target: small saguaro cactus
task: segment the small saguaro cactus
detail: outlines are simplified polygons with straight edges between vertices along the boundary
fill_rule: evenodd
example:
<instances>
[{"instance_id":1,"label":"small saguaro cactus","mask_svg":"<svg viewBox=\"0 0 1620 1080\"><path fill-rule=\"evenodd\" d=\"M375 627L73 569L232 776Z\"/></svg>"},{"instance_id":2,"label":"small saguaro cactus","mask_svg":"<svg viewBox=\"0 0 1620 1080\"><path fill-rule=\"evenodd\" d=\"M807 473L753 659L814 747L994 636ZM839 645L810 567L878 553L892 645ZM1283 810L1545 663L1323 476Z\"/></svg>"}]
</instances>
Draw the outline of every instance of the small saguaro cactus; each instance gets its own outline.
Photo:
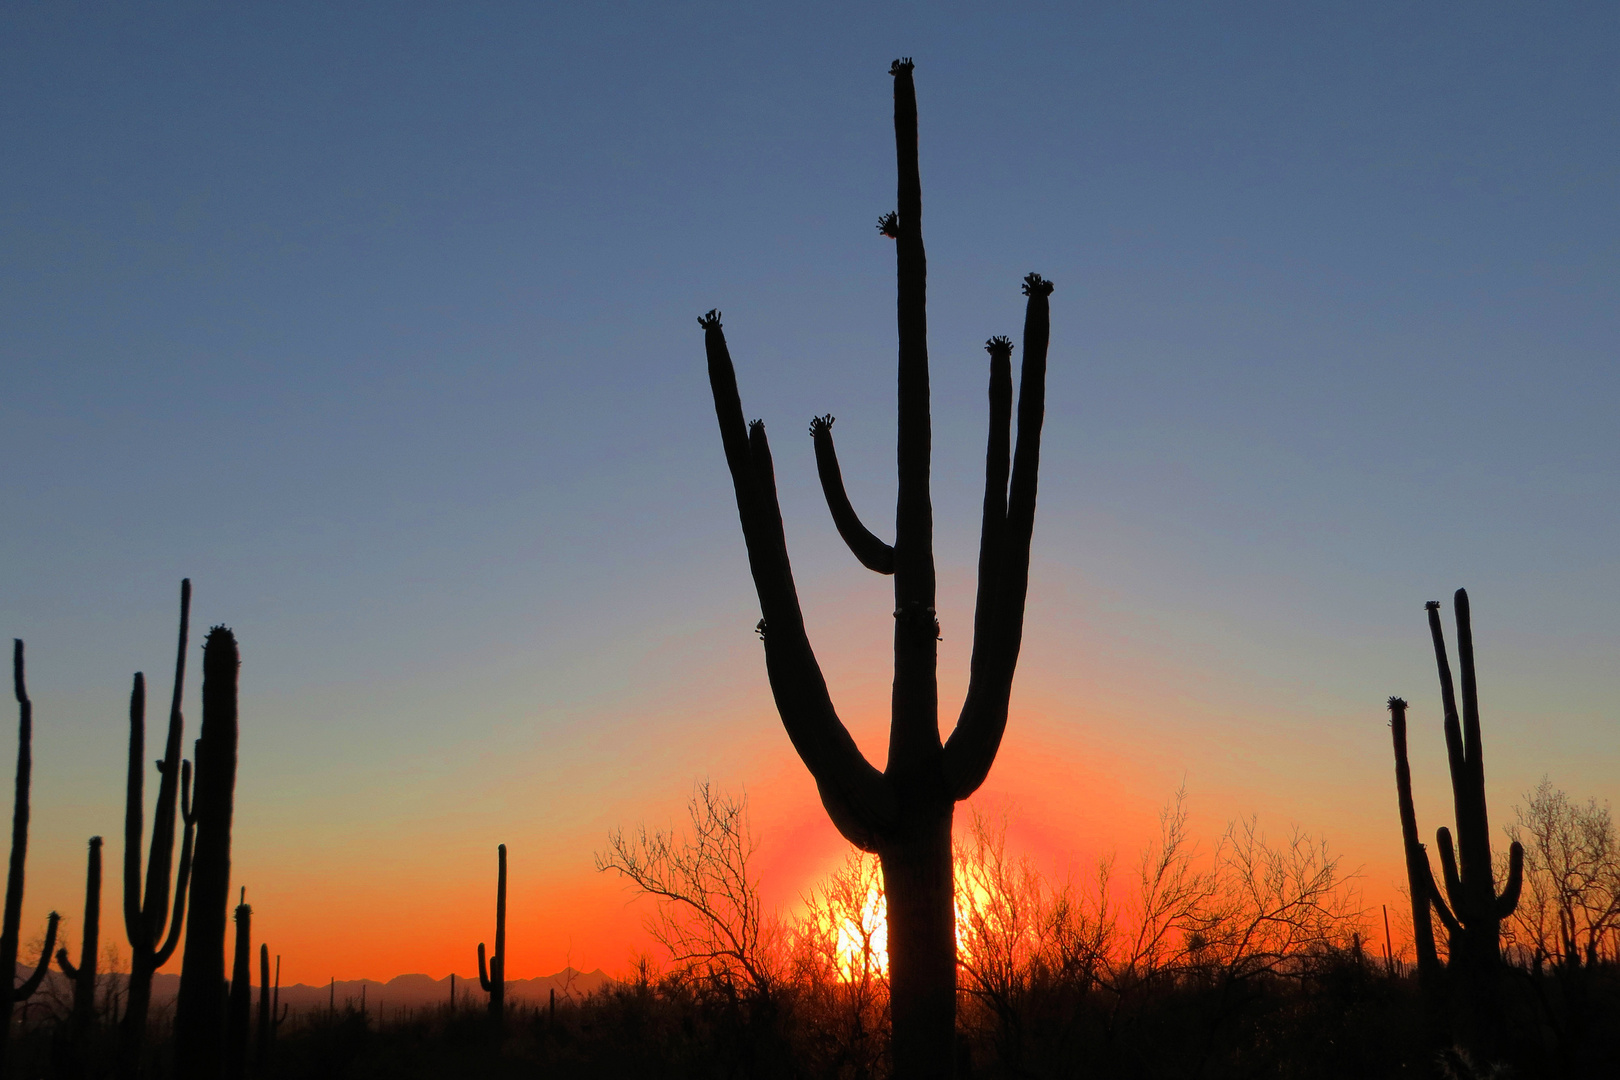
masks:
<instances>
[{"instance_id":1,"label":"small saguaro cactus","mask_svg":"<svg viewBox=\"0 0 1620 1080\"><path fill-rule=\"evenodd\" d=\"M160 777L143 891L141 860L144 828L145 726L145 675L135 672L131 696L123 864L123 924L132 952L124 1016L120 1025L117 1065L119 1080L137 1080L140 1070L154 973L166 965L178 946L185 915L191 867L195 820L190 807L191 763L182 759L183 716L181 710L189 635L190 579L181 582L180 618L173 687L164 755L156 764ZM174 875L171 913L171 882L177 809L184 826L178 865Z\"/></svg>"},{"instance_id":2,"label":"small saguaro cactus","mask_svg":"<svg viewBox=\"0 0 1620 1080\"><path fill-rule=\"evenodd\" d=\"M225 1077L234 1079L245 1076L246 1072L250 1031L252 995L251 974L251 906L246 904L244 886L234 913L235 935L232 977L229 991L226 1040Z\"/></svg>"},{"instance_id":3,"label":"small saguaro cactus","mask_svg":"<svg viewBox=\"0 0 1620 1080\"><path fill-rule=\"evenodd\" d=\"M83 1074L82 1049L94 1022L102 872L102 837L96 836L89 839L88 846L84 915L79 965L72 964L67 948L58 949L56 955L57 964L73 985L72 1005L67 1034L69 1046L76 1057L72 1070L76 1075Z\"/></svg>"},{"instance_id":4,"label":"small saguaro cactus","mask_svg":"<svg viewBox=\"0 0 1620 1080\"><path fill-rule=\"evenodd\" d=\"M892 64L898 207L879 221L879 231L896 242L898 355L897 494L894 543L887 544L862 525L845 492L832 438L833 417L819 416L810 424L818 469L835 526L861 564L893 579L894 671L888 758L882 772L865 758L838 715L806 631L786 544L771 455L763 421L745 422L735 371L717 310L700 318L718 423L762 616L757 628L763 641L768 678L783 727L813 778L828 816L847 840L880 858L888 907L893 1069L897 1079L949 1077L955 1069L956 949L951 840L954 805L977 790L988 775L1004 733L1023 630L1043 419L1051 283L1032 273L1023 282L1026 303L1016 449L1011 444L1013 397L1010 339L989 340L989 430L973 640L967 694L953 732L940 738L937 666L939 637L930 480L932 436L917 105L912 62Z\"/></svg>"},{"instance_id":5,"label":"small saguaro cactus","mask_svg":"<svg viewBox=\"0 0 1620 1080\"><path fill-rule=\"evenodd\" d=\"M13 1006L30 998L42 982L51 962L59 921L57 912L49 913L43 951L34 973L18 985L15 978L25 880L25 871L30 809L32 705L26 687L23 640L14 638L14 692L19 708L18 749L15 779L13 826L3 920L0 926L0 986L0 1077L4 1073Z\"/></svg>"},{"instance_id":6,"label":"small saguaro cactus","mask_svg":"<svg viewBox=\"0 0 1620 1080\"><path fill-rule=\"evenodd\" d=\"M277 1031L284 1019L291 1004L284 1006L279 1001L279 979L280 955L276 959L275 972L273 984L267 943L261 943L260 954L260 989L256 1046L256 1058L261 1065L268 1060Z\"/></svg>"},{"instance_id":7,"label":"small saguaro cactus","mask_svg":"<svg viewBox=\"0 0 1620 1080\"><path fill-rule=\"evenodd\" d=\"M1389 699L1395 743L1397 786L1421 980L1435 1017L1449 1004L1459 1042L1476 1053L1492 1055L1499 1036L1498 984L1503 966L1500 951L1501 922L1516 910L1522 883L1523 849L1516 841L1510 846L1507 878L1498 892L1490 844L1477 685L1469 600L1465 589L1456 590L1454 599L1461 678L1461 711L1444 637L1437 600L1425 604L1441 690L1444 730L1457 833L1455 847L1451 831L1443 826L1436 831L1445 885L1442 895L1417 832L1406 753L1404 700ZM1431 909L1448 932L1449 961L1442 981L1429 913Z\"/></svg>"},{"instance_id":8,"label":"small saguaro cactus","mask_svg":"<svg viewBox=\"0 0 1620 1080\"><path fill-rule=\"evenodd\" d=\"M489 1013L498 1020L503 1016L505 983L505 945L507 870L506 846L502 843L498 848L498 875L496 917L496 931L494 953L488 959L487 968L485 944L480 942L477 949L480 985L489 996Z\"/></svg>"},{"instance_id":9,"label":"small saguaro cactus","mask_svg":"<svg viewBox=\"0 0 1620 1080\"><path fill-rule=\"evenodd\" d=\"M225 928L230 878L231 835L237 762L239 654L236 641L228 627L212 627L204 645L201 734L196 745L196 777L194 797L196 836L182 969L175 1014L175 1073L177 1080L210 1080L219 1075L225 1054L226 982L224 967Z\"/></svg>"}]
</instances>

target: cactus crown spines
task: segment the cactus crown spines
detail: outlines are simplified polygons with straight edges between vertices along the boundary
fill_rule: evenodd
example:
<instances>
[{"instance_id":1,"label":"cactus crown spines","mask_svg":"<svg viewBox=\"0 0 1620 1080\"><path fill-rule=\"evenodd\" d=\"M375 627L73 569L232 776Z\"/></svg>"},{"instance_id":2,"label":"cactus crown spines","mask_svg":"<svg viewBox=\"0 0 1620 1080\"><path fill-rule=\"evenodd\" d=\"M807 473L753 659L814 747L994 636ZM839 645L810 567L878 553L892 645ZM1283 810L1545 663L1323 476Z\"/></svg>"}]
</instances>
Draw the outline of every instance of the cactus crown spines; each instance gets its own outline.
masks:
<instances>
[{"instance_id":1,"label":"cactus crown spines","mask_svg":"<svg viewBox=\"0 0 1620 1080\"><path fill-rule=\"evenodd\" d=\"M809 426L809 433L814 438L829 432L835 421L835 417L831 414L813 417Z\"/></svg>"},{"instance_id":2,"label":"cactus crown spines","mask_svg":"<svg viewBox=\"0 0 1620 1080\"><path fill-rule=\"evenodd\" d=\"M721 313L718 309L712 309L704 315L698 317L698 322L705 332L722 330Z\"/></svg>"},{"instance_id":3,"label":"cactus crown spines","mask_svg":"<svg viewBox=\"0 0 1620 1080\"><path fill-rule=\"evenodd\" d=\"M984 350L994 357L1010 357L1014 346L1010 338L1005 336L996 336L987 340Z\"/></svg>"},{"instance_id":4,"label":"cactus crown spines","mask_svg":"<svg viewBox=\"0 0 1620 1080\"><path fill-rule=\"evenodd\" d=\"M228 651L230 655L235 656L237 649L237 643L232 630L223 625L211 627L204 644L205 659L217 650L223 649Z\"/></svg>"},{"instance_id":5,"label":"cactus crown spines","mask_svg":"<svg viewBox=\"0 0 1620 1080\"><path fill-rule=\"evenodd\" d=\"M1408 707L1407 703L1404 699L1397 696L1390 696L1387 701L1387 707L1390 712L1403 711Z\"/></svg>"},{"instance_id":6,"label":"cactus crown spines","mask_svg":"<svg viewBox=\"0 0 1620 1080\"><path fill-rule=\"evenodd\" d=\"M914 68L914 64L911 58L907 57L892 61L890 72L891 76L897 76L901 74L911 72Z\"/></svg>"},{"instance_id":7,"label":"cactus crown spines","mask_svg":"<svg viewBox=\"0 0 1620 1080\"><path fill-rule=\"evenodd\" d=\"M756 419L748 422L748 431L750 439L765 434L765 425L763 419Z\"/></svg>"},{"instance_id":8,"label":"cactus crown spines","mask_svg":"<svg viewBox=\"0 0 1620 1080\"><path fill-rule=\"evenodd\" d=\"M1032 272L1025 277L1022 287L1023 295L1031 297L1036 296L1046 297L1051 295L1053 291L1053 283Z\"/></svg>"},{"instance_id":9,"label":"cactus crown spines","mask_svg":"<svg viewBox=\"0 0 1620 1080\"><path fill-rule=\"evenodd\" d=\"M1438 611L1440 606L1439 601L1432 600L1425 603L1424 608L1427 611Z\"/></svg>"},{"instance_id":10,"label":"cactus crown spines","mask_svg":"<svg viewBox=\"0 0 1620 1080\"><path fill-rule=\"evenodd\" d=\"M878 231L884 236L893 239L899 239L899 228L897 212L891 211L881 216L877 224Z\"/></svg>"}]
</instances>

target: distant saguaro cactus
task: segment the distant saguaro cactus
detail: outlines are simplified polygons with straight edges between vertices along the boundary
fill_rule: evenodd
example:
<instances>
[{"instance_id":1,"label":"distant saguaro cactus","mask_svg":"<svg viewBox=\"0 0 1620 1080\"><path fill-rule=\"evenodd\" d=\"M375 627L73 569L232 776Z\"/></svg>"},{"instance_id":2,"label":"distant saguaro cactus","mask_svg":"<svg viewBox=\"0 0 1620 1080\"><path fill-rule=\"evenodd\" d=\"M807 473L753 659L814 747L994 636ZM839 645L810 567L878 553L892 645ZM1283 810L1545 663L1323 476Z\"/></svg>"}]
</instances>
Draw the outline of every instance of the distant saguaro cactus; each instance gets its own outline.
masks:
<instances>
[{"instance_id":1,"label":"distant saguaro cactus","mask_svg":"<svg viewBox=\"0 0 1620 1080\"><path fill-rule=\"evenodd\" d=\"M58 965L73 985L72 1005L66 1036L68 1052L70 1059L68 1070L76 1076L84 1073L83 1050L94 1022L102 869L102 837L90 837L88 844L84 916L80 947L81 962L75 967L66 948L57 949L56 956Z\"/></svg>"},{"instance_id":2,"label":"distant saguaro cactus","mask_svg":"<svg viewBox=\"0 0 1620 1080\"><path fill-rule=\"evenodd\" d=\"M818 467L835 526L863 566L894 577L894 674L888 760L882 773L866 760L836 713L806 631L790 565L764 423L745 424L736 378L717 310L702 317L709 373L721 435L763 618L758 625L775 702L790 739L816 782L824 807L841 833L860 848L877 853L883 867L888 914L894 1075L902 1080L951 1076L955 1066L956 947L951 848L953 805L980 787L993 762L1006 725L1011 687L1021 643L1036 495L1052 285L1035 274L1028 275L1016 451L1009 453L1013 401L1010 340L999 336L988 342L990 420L969 690L955 729L942 744L938 721L936 583L930 489L931 430L926 313L926 260L922 238L916 97L912 63L894 62L894 120L899 181L897 210L880 220L879 231L896 241L898 297L898 494L894 545L889 547L861 524L844 491L832 440L832 416L818 417L811 425Z\"/></svg>"},{"instance_id":3,"label":"distant saguaro cactus","mask_svg":"<svg viewBox=\"0 0 1620 1080\"><path fill-rule=\"evenodd\" d=\"M1510 846L1508 875L1499 893L1494 875L1484 779L1481 731L1469 600L1465 589L1457 589L1454 598L1461 680L1462 707L1460 714L1437 601L1425 604L1441 689L1444 730L1457 831L1456 847L1449 829L1443 826L1436 832L1446 889L1442 895L1417 834L1405 749L1405 702L1393 697L1390 702L1396 750L1397 779L1420 972L1432 1002L1444 996L1452 1009L1458 1039L1471 1051L1491 1055L1498 1040L1498 984L1503 966L1500 950L1500 923L1516 909L1522 884L1523 849L1516 841ZM1442 984L1428 913L1430 906L1447 930L1449 949L1447 977Z\"/></svg>"},{"instance_id":4,"label":"distant saguaro cactus","mask_svg":"<svg viewBox=\"0 0 1620 1080\"><path fill-rule=\"evenodd\" d=\"M507 890L507 854L505 845L501 843L498 847L498 875L496 917L496 931L494 953L488 960L487 969L485 944L480 942L477 949L480 985L489 996L489 1012L498 1021L504 1014L506 898Z\"/></svg>"},{"instance_id":5,"label":"distant saguaro cactus","mask_svg":"<svg viewBox=\"0 0 1620 1080\"><path fill-rule=\"evenodd\" d=\"M261 1065L268 1061L277 1030L285 1018L290 1005L284 1007L279 1001L279 979L280 957L277 955L273 987L268 947L267 943L262 943L260 951L260 989L256 1046L256 1059Z\"/></svg>"},{"instance_id":6,"label":"distant saguaro cactus","mask_svg":"<svg viewBox=\"0 0 1620 1080\"><path fill-rule=\"evenodd\" d=\"M251 972L251 923L252 909L245 901L245 887L234 913L235 934L232 976L229 992L226 1040L225 1077L240 1078L246 1074L251 1018L252 995Z\"/></svg>"},{"instance_id":7,"label":"distant saguaro cactus","mask_svg":"<svg viewBox=\"0 0 1620 1080\"><path fill-rule=\"evenodd\" d=\"M224 955L226 911L228 904L231 835L237 762L239 653L232 631L222 626L212 628L204 644L201 735L197 743L194 801L196 836L183 962L175 1015L175 1074L178 1080L214 1080L224 1065L226 1014Z\"/></svg>"},{"instance_id":8,"label":"distant saguaro cactus","mask_svg":"<svg viewBox=\"0 0 1620 1080\"><path fill-rule=\"evenodd\" d=\"M25 880L25 871L30 809L32 705L26 687L23 640L14 638L14 692L19 708L18 751L15 779L13 824L3 921L0 925L0 976L5 980L0 986L0 1076L4 1075L13 1006L30 998L43 980L51 961L59 920L57 912L49 913L43 950L35 972L19 985L15 978Z\"/></svg>"},{"instance_id":9,"label":"distant saguaro cactus","mask_svg":"<svg viewBox=\"0 0 1620 1080\"><path fill-rule=\"evenodd\" d=\"M184 921L191 866L195 821L190 808L191 763L182 760L183 719L181 709L189 635L190 579L181 582L180 619L175 671L164 757L156 763L161 780L155 806L143 897L141 861L143 838L145 743L145 675L135 673L131 697L123 865L123 923L132 951L124 1017L120 1025L117 1063L119 1080L136 1080L139 1076L154 973L167 963L177 947ZM176 823L177 804L184 826L179 861L173 883L173 916L170 912L170 878Z\"/></svg>"}]
</instances>

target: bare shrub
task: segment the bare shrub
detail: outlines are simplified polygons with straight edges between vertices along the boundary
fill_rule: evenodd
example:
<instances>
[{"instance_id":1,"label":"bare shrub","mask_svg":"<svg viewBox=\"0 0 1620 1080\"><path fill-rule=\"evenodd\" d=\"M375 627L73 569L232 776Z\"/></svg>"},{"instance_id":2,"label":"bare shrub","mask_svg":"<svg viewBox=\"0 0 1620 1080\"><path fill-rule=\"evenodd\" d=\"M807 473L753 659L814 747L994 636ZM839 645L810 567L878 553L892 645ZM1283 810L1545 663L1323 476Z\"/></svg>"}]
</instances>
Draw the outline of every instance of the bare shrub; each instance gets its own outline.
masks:
<instances>
[{"instance_id":1,"label":"bare shrub","mask_svg":"<svg viewBox=\"0 0 1620 1080\"><path fill-rule=\"evenodd\" d=\"M598 871L614 870L627 878L639 893L654 898L656 908L645 924L653 937L667 952L675 972L729 993L770 1000L781 978L781 934L778 920L763 913L758 880L748 865L756 846L749 830L745 798L733 799L706 781L698 784L688 804L689 832L649 831L644 824L631 834L617 828L609 836L608 849L595 857Z\"/></svg>"}]
</instances>

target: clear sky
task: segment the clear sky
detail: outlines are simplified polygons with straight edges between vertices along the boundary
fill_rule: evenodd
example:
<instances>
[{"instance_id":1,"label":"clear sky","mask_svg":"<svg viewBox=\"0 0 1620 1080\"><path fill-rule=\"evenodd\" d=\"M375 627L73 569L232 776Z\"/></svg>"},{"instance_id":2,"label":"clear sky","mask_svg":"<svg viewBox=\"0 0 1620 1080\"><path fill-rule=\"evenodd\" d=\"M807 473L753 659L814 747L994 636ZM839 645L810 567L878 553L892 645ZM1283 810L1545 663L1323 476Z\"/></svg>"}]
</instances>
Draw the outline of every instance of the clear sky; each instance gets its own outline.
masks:
<instances>
[{"instance_id":1,"label":"clear sky","mask_svg":"<svg viewBox=\"0 0 1620 1080\"><path fill-rule=\"evenodd\" d=\"M235 627L244 656L235 871L292 979L467 972L490 927L496 843L512 849L512 975L625 965L640 915L590 861L612 825L670 821L699 777L750 794L771 897L789 904L841 851L772 711L753 627L757 613L712 412L696 314L723 308L747 411L771 424L790 543L811 630L844 716L878 761L886 722L890 593L842 550L818 493L806 421L831 410L852 498L879 533L893 520L893 250L873 226L895 199L889 61L916 58L930 283L944 697L956 701L966 669L984 429L985 337L1018 331L1024 272L1054 279L1052 369L1028 629L1006 748L979 801L1016 812L1015 839L1054 868L1136 850L1183 777L1202 836L1247 813L1325 834L1377 904L1401 878L1384 697L1411 698L1420 819L1431 834L1450 806L1423 603L1465 584L1474 596L1493 818L1545 773L1573 794L1620 798L1620 439L1619 9L1611 4L815 4L384 5L5 5L0 21L0 633L27 639L38 734L27 918L60 907L75 935L87 835L120 857L128 676L143 669L166 701L179 578L195 581L194 622Z\"/></svg>"}]
</instances>

